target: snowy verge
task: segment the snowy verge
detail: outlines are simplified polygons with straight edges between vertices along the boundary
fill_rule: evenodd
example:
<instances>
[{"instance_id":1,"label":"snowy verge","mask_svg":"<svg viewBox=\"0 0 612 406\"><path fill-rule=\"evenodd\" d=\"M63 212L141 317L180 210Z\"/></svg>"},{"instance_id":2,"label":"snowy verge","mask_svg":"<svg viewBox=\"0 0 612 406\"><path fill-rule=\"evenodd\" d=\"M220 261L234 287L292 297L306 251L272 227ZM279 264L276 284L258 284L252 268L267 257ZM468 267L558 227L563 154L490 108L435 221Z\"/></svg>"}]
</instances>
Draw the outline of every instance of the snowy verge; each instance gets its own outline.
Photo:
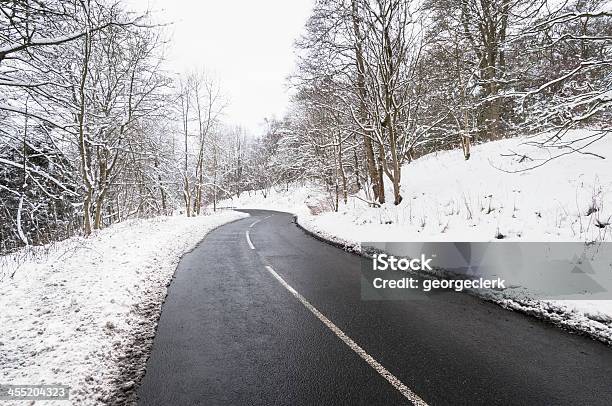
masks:
<instances>
[{"instance_id":1,"label":"snowy verge","mask_svg":"<svg viewBox=\"0 0 612 406\"><path fill-rule=\"evenodd\" d=\"M28 260L18 253L1 258L6 275L14 273L14 278L6 277L0 282L0 381L4 384L60 384L71 386L70 404L125 404L134 402L137 383L142 377L167 289L181 256L196 246L209 231L223 224L248 216L244 213L228 211L210 215L190 218L178 217L161 217L145 220L133 220L111 226L87 238L75 237L56 244L51 248L39 247L43 255L31 255ZM39 403L65 405L65 401Z\"/></svg>"}]
</instances>

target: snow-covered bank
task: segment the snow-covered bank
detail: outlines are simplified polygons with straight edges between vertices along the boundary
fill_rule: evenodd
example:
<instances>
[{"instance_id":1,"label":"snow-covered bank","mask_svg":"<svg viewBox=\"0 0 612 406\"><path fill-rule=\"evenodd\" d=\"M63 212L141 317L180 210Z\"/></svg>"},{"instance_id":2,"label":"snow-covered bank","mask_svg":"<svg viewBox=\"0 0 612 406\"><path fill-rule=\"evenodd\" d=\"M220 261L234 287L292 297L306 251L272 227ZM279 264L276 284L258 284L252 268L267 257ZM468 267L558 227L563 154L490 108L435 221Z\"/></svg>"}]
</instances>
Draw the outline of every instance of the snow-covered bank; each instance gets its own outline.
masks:
<instances>
[{"instance_id":1,"label":"snow-covered bank","mask_svg":"<svg viewBox=\"0 0 612 406\"><path fill-rule=\"evenodd\" d=\"M360 199L353 197L336 212L330 211L318 212L330 198L324 192L309 185L273 190L265 200L261 193L252 193L233 200L232 205L245 208L270 208L297 213L300 225L318 235L358 252L364 241L612 241L612 165L612 137L607 137L578 153L570 154L530 170L522 171L550 159L550 151L528 144L532 139L510 139L474 146L471 160L465 161L460 150L441 152L425 156L404 167L402 177L403 202L398 207L388 203L379 208L370 207ZM571 300L539 300L530 294L531 287L521 281L510 281L518 288L488 297L504 306L542 317L568 327L586 332L604 341L612 342L612 302L588 292ZM596 275L603 286L610 285L610 275ZM582 131L568 134L578 140L589 134ZM607 157L603 159L588 152ZM386 196L392 196L389 189Z\"/></svg>"},{"instance_id":2,"label":"snow-covered bank","mask_svg":"<svg viewBox=\"0 0 612 406\"><path fill-rule=\"evenodd\" d=\"M192 218L170 217L128 221L103 230L88 238L73 238L56 244L48 253L21 262L13 278L5 277L0 286L0 379L3 384L61 384L71 386L71 404L101 404L122 401L117 392L118 387L128 392L135 386L133 380L141 377L166 290L180 257L202 240L207 232L220 225L247 216L243 213L227 211L211 215ZM19 254L1 258L4 268L14 266Z\"/></svg>"},{"instance_id":3,"label":"snow-covered bank","mask_svg":"<svg viewBox=\"0 0 612 406\"><path fill-rule=\"evenodd\" d=\"M427 155L404 166L402 174L402 192L404 199L398 207L388 202L380 208L371 207L357 197L350 197L347 204L342 204L338 212L330 211L329 198L323 190L308 185L272 190L265 199L261 192L246 193L226 202L235 207L266 208L295 212L318 228L347 241L490 241L498 239L520 241L612 241L612 149L612 137L607 137L582 151L553 160L540 167L523 171L548 159L552 151L525 144L534 140L522 138L508 139L474 146L471 159L465 162L461 150L445 151ZM569 134L578 139L586 135L584 131ZM387 190L387 200L392 200L391 190ZM609 157L602 159L587 152Z\"/></svg>"}]
</instances>

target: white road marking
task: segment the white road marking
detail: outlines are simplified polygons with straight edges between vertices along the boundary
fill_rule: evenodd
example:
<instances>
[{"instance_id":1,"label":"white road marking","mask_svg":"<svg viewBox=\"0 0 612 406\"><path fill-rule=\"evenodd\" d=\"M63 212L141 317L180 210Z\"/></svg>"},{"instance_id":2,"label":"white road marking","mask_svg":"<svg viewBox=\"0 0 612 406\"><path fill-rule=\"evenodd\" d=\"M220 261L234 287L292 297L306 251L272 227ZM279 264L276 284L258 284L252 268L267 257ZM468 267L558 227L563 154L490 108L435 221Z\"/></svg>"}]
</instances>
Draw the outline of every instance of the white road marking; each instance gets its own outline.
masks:
<instances>
[{"instance_id":1,"label":"white road marking","mask_svg":"<svg viewBox=\"0 0 612 406\"><path fill-rule=\"evenodd\" d=\"M350 348L356 353L384 378L405 397L416 406L428 406L426 402L404 384L377 361L333 323L322 314L299 293L292 287L279 275L269 266L265 267L276 279L312 313Z\"/></svg>"},{"instance_id":2,"label":"white road marking","mask_svg":"<svg viewBox=\"0 0 612 406\"><path fill-rule=\"evenodd\" d=\"M250 249L254 250L255 248L250 238L249 231L248 229L245 233L246 239L248 244L250 248Z\"/></svg>"},{"instance_id":3,"label":"white road marking","mask_svg":"<svg viewBox=\"0 0 612 406\"><path fill-rule=\"evenodd\" d=\"M251 228L261 221L265 220L275 215L270 215L261 219L257 220L251 224L250 224L248 228Z\"/></svg>"}]
</instances>

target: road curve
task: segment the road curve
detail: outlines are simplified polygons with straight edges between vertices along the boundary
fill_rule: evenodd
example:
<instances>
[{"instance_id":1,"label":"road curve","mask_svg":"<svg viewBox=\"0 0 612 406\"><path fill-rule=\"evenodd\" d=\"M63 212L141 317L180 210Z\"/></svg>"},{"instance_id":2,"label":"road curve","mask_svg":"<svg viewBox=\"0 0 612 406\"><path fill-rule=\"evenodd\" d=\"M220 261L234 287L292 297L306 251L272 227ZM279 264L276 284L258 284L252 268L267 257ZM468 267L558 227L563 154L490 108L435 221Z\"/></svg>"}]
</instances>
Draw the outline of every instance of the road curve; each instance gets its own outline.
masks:
<instances>
[{"instance_id":1,"label":"road curve","mask_svg":"<svg viewBox=\"0 0 612 406\"><path fill-rule=\"evenodd\" d=\"M294 224L291 214L258 210L246 210L251 216L223 226L212 232L192 251L182 258L164 304L146 375L138 391L140 405L388 405L401 404L444 405L612 405L612 352L609 347L462 293L442 292L422 300L390 301L362 301L360 295L360 258L308 236Z\"/></svg>"}]
</instances>

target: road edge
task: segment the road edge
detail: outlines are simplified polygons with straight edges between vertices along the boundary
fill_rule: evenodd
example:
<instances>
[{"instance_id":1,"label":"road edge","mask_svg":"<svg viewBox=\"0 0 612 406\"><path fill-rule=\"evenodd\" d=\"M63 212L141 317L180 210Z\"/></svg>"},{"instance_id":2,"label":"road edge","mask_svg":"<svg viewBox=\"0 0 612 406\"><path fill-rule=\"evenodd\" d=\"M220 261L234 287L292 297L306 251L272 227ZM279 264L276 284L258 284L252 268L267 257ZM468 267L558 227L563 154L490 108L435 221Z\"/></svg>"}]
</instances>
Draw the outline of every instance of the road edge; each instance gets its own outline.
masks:
<instances>
[{"instance_id":1,"label":"road edge","mask_svg":"<svg viewBox=\"0 0 612 406\"><path fill-rule=\"evenodd\" d=\"M131 352L117 363L119 373L114 379L112 389L104 403L109 406L132 405L138 405L138 391L146 373L146 369L152 350L164 304L168 295L170 286L174 280L180 263L184 256L192 252L205 241L209 234L222 227L249 217L243 216L218 225L206 231L200 240L181 254L167 283L157 286L158 289L152 290L148 300L137 304L132 310L142 316L143 323L138 326L131 338Z\"/></svg>"}]
</instances>

